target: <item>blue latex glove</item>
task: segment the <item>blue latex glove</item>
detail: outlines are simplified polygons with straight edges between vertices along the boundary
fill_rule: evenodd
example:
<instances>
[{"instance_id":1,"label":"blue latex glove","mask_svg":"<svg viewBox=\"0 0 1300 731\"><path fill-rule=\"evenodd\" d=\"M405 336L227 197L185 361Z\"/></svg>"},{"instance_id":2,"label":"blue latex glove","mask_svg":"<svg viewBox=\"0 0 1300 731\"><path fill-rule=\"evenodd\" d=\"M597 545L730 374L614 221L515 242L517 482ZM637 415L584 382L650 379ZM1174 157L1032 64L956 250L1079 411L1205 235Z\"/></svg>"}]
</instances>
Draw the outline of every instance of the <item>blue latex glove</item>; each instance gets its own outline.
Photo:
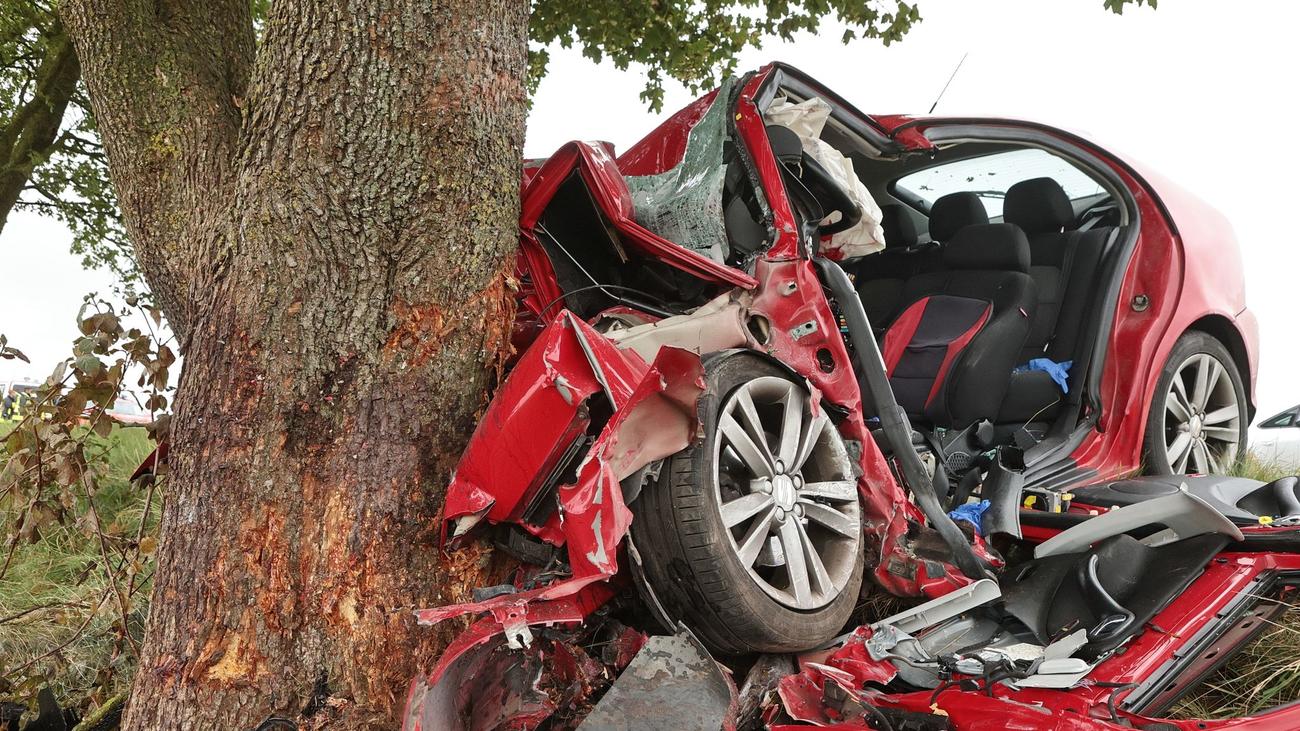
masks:
<instances>
[{"instance_id":1,"label":"blue latex glove","mask_svg":"<svg viewBox=\"0 0 1300 731\"><path fill-rule=\"evenodd\" d=\"M1058 363L1046 358L1036 358L1030 360L1027 364L1017 367L1013 372L1017 373L1031 371L1042 371L1047 373L1057 385L1061 387L1063 393L1068 393L1068 373L1072 365L1072 360Z\"/></svg>"},{"instance_id":2,"label":"blue latex glove","mask_svg":"<svg viewBox=\"0 0 1300 731\"><path fill-rule=\"evenodd\" d=\"M991 504L988 500L983 500L977 503L970 503L964 504L949 512L949 516L955 521L960 520L971 523L975 528L977 534L983 535L982 520L982 516L989 508Z\"/></svg>"}]
</instances>

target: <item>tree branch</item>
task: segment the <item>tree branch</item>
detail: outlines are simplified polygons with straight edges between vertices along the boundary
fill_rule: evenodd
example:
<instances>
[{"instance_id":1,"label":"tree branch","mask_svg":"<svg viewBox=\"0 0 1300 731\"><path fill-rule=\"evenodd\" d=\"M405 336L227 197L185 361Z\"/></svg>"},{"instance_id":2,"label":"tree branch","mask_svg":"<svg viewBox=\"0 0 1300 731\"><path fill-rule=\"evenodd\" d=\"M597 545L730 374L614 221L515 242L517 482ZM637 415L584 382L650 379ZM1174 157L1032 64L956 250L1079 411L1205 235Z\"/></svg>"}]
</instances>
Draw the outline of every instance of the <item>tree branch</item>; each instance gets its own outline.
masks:
<instances>
[{"instance_id":1,"label":"tree branch","mask_svg":"<svg viewBox=\"0 0 1300 731\"><path fill-rule=\"evenodd\" d=\"M55 146L67 107L74 93L80 74L79 64L72 43L57 24L52 36L46 40L47 53L38 70L34 92L29 100L19 108L0 132L0 229L17 202L36 165L46 159Z\"/></svg>"},{"instance_id":2,"label":"tree branch","mask_svg":"<svg viewBox=\"0 0 1300 731\"><path fill-rule=\"evenodd\" d=\"M196 285L207 280L211 266L202 253L213 249L208 241L223 228L212 218L226 214L221 202L231 196L241 120L238 100L245 94L254 54L253 24L248 0L212 0L204 2L176 2L172 0L70 0L60 4L60 12L78 51L98 128L102 133L123 220L145 277L183 343L193 318Z\"/></svg>"}]
</instances>

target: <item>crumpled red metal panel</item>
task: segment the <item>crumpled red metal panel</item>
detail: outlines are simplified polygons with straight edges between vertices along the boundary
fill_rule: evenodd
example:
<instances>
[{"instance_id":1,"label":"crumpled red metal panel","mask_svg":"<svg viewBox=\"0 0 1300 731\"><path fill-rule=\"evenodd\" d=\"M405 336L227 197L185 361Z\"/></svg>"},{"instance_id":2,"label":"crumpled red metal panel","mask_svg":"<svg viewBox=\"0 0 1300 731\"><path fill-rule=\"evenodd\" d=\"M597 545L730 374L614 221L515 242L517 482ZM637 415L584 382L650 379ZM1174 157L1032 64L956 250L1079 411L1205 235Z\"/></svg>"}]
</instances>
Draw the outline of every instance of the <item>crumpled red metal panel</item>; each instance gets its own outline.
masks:
<instances>
[{"instance_id":1,"label":"crumpled red metal panel","mask_svg":"<svg viewBox=\"0 0 1300 731\"><path fill-rule=\"evenodd\" d=\"M404 731L488 731L538 728L545 720L555 729L574 728L590 708L592 696L607 687L620 670L621 653L593 657L577 642L587 630L563 632L543 637L529 648L511 648L507 639L499 637L490 617L475 624L455 641L434 673L417 679L409 688L403 719ZM639 648L646 636L615 623L607 628L616 642ZM547 620L577 621L587 613L576 605L562 612L538 612L534 618L539 624ZM567 603L562 601L549 604L552 610Z\"/></svg>"},{"instance_id":2,"label":"crumpled red metal panel","mask_svg":"<svg viewBox=\"0 0 1300 731\"><path fill-rule=\"evenodd\" d=\"M485 512L489 522L518 520L532 496L573 441L584 432L589 422L582 404L596 392L605 392L615 409L625 406L650 369L636 353L620 350L571 313L562 310L521 358L491 403L469 443L449 486L444 514L444 537L448 523L462 517Z\"/></svg>"},{"instance_id":3,"label":"crumpled red metal panel","mask_svg":"<svg viewBox=\"0 0 1300 731\"><path fill-rule=\"evenodd\" d=\"M574 439L585 430L588 420L581 409L584 401L603 387L590 366L577 334L584 323L562 311L520 359L496 394L463 454L448 489L444 511L443 538L450 522L465 516L484 513L490 522L501 522L519 516L538 481L548 473Z\"/></svg>"},{"instance_id":4,"label":"crumpled red metal panel","mask_svg":"<svg viewBox=\"0 0 1300 731\"><path fill-rule=\"evenodd\" d=\"M805 726L771 723L770 729L795 729L809 725L827 728L870 728L858 721L842 718L834 703L827 703L829 683L857 704L946 716L954 728L963 731L1115 731L1126 728L1107 719L1082 714L1078 711L1062 712L1065 708L1106 708L1063 692L1051 691L1039 696L1028 694L1024 696L1000 684L990 693L952 688L936 694L926 691L892 694L868 686L882 687L894 679L897 670L889 661L871 659L865 645L872 635L872 629L863 625L821 662L805 662L798 673L782 678L778 687L780 708L768 708L767 719L773 722L782 710L789 719Z\"/></svg>"},{"instance_id":5,"label":"crumpled red metal panel","mask_svg":"<svg viewBox=\"0 0 1300 731\"><path fill-rule=\"evenodd\" d=\"M865 645L873 633L870 627L862 626L855 630L842 646L833 651L823 664L851 674L854 686L859 688L869 682L883 685L893 680L897 673L895 667L887 661L871 659Z\"/></svg>"},{"instance_id":6,"label":"crumpled red metal panel","mask_svg":"<svg viewBox=\"0 0 1300 731\"><path fill-rule=\"evenodd\" d=\"M681 163L690 131L708 111L717 96L717 89L706 93L675 113L618 157L617 165L621 174L627 176L641 176L658 174L666 171Z\"/></svg>"},{"instance_id":7,"label":"crumpled red metal panel","mask_svg":"<svg viewBox=\"0 0 1300 731\"><path fill-rule=\"evenodd\" d=\"M660 237L635 221L630 193L615 160L604 147L596 143L570 142L561 147L530 177L521 202L520 233L520 254L529 272L534 291L523 298L523 305L544 317L549 315L544 310L555 305L563 295L546 254L537 241L534 229L560 186L576 172L585 184L595 204L612 227L618 231L624 244L646 255L704 280L749 289L756 285L756 280L742 270L728 266Z\"/></svg>"},{"instance_id":8,"label":"crumpled red metal panel","mask_svg":"<svg viewBox=\"0 0 1300 731\"><path fill-rule=\"evenodd\" d=\"M887 661L871 659L864 644L872 635L871 628L859 627L840 647L832 651L820 662L802 662L799 672L782 678L778 686L778 695L787 714L792 719L821 726L842 721L824 701L827 683L834 683L846 693L855 694L868 682L883 686L893 680L897 673L896 668Z\"/></svg>"},{"instance_id":9,"label":"crumpled red metal panel","mask_svg":"<svg viewBox=\"0 0 1300 731\"><path fill-rule=\"evenodd\" d=\"M631 514L624 502L620 481L645 465L685 449L693 441L696 419L696 401L704 389L703 370L699 357L686 351L665 347L661 351L646 376L614 415L579 470L577 482L559 487L559 496L565 532L569 539L569 560L573 576L612 576L617 570L617 550L631 522Z\"/></svg>"},{"instance_id":10,"label":"crumpled red metal panel","mask_svg":"<svg viewBox=\"0 0 1300 731\"><path fill-rule=\"evenodd\" d=\"M520 390L535 402L555 403L536 394L548 390L591 395L599 383L616 409L578 470L576 482L558 487L560 526L570 565L570 578L534 589L497 596L484 601L417 611L417 619L426 625L470 613L491 612L497 631L527 643L527 627L538 612L551 611L546 603L566 599L597 582L603 582L618 572L618 550L632 519L623 499L620 481L642 467L686 448L696 433L696 402L704 387L703 366L696 354L670 347L661 348L653 364L647 367L633 351L620 351L582 321L567 312L556 318L542 339L523 360L507 382L519 379L525 384ZM462 517L482 501L479 487L461 476L467 472L462 465L453 482L446 521ZM519 438L527 439L528 416L544 417L516 409L493 422L496 433L477 433L473 439L501 443L503 431L518 431ZM493 512L503 500L518 503L528 464L518 459L504 479L515 480L502 487L495 483ZM467 459L487 459L493 454L488 450L467 452ZM450 649L439 664L444 666L455 659ZM493 403L509 403L500 397Z\"/></svg>"}]
</instances>

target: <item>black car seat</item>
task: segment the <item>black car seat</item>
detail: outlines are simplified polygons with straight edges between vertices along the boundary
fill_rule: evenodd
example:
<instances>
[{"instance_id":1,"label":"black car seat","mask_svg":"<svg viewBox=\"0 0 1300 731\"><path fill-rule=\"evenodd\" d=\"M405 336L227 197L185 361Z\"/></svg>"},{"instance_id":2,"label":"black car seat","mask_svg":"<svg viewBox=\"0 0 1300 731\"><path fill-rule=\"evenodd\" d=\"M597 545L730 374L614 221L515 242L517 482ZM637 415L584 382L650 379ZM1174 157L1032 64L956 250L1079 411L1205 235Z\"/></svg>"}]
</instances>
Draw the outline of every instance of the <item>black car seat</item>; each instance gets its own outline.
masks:
<instances>
[{"instance_id":1,"label":"black car seat","mask_svg":"<svg viewBox=\"0 0 1300 731\"><path fill-rule=\"evenodd\" d=\"M1035 559L1006 574L999 581L1006 611L1024 625L1044 645L1080 629L1088 630L1088 642L1075 655L1091 661L1121 645L1140 631L1203 573L1205 567L1225 546L1230 538L1214 532L1152 547L1124 533L1101 540L1090 550Z\"/></svg>"},{"instance_id":2,"label":"black car seat","mask_svg":"<svg viewBox=\"0 0 1300 731\"><path fill-rule=\"evenodd\" d=\"M932 242L946 243L960 230L971 225L986 224L990 221L982 200L973 192L958 192L945 195L935 200L930 209L928 217L928 234Z\"/></svg>"},{"instance_id":3,"label":"black car seat","mask_svg":"<svg viewBox=\"0 0 1300 731\"><path fill-rule=\"evenodd\" d=\"M871 325L879 335L897 313L905 281L916 272L919 263L915 248L919 238L919 232L911 216L898 203L881 206L882 217L881 223L885 239L885 249L876 254L864 257L858 265L855 280L857 290Z\"/></svg>"},{"instance_id":4,"label":"black car seat","mask_svg":"<svg viewBox=\"0 0 1300 731\"><path fill-rule=\"evenodd\" d=\"M964 226L942 249L944 270L913 275L904 285L903 296L908 305L888 329L882 351L896 399L913 419L934 426L962 429L978 420L995 418L1005 396L1011 373L1025 341L1037 303L1034 281L1029 275L1029 244L1020 228L1006 223Z\"/></svg>"},{"instance_id":5,"label":"black car seat","mask_svg":"<svg viewBox=\"0 0 1300 731\"><path fill-rule=\"evenodd\" d=\"M1075 360L1082 330L1089 308L1096 298L1096 275L1105 245L1113 229L1100 227L1084 231L1067 231L1075 219L1073 207L1063 188L1054 179L1043 177L1019 182L1009 188L1004 201L1004 221L1019 226L1026 234L1030 245L1031 274L1037 287L1038 307L1017 365L1042 356L1058 362ZM1062 389L1044 371L1029 371L1013 375L1007 399L996 421L1003 423L1021 423L1049 420L1055 416L1063 399Z\"/></svg>"},{"instance_id":6,"label":"black car seat","mask_svg":"<svg viewBox=\"0 0 1300 731\"><path fill-rule=\"evenodd\" d=\"M882 335L904 306L903 287L907 279L915 275L940 269L942 265L941 242L946 242L959 230L969 225L989 223L987 213L980 199L974 193L960 192L939 197L931 206L928 225L930 241L922 243L912 214L896 203L881 206L886 249L874 255L864 257L855 274L858 293L877 338Z\"/></svg>"}]
</instances>

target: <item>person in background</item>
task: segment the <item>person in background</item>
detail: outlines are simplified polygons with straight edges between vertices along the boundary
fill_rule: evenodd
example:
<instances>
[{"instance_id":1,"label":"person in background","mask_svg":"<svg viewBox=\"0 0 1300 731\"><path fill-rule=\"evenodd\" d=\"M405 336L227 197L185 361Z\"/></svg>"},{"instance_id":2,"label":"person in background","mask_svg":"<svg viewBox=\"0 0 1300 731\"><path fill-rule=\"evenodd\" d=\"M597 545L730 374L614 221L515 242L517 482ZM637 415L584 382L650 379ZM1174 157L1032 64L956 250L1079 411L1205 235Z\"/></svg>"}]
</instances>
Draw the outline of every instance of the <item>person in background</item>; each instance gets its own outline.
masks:
<instances>
[{"instance_id":1,"label":"person in background","mask_svg":"<svg viewBox=\"0 0 1300 731\"><path fill-rule=\"evenodd\" d=\"M0 407L0 418L7 420L13 419L17 400L17 394L11 385L6 394Z\"/></svg>"}]
</instances>

